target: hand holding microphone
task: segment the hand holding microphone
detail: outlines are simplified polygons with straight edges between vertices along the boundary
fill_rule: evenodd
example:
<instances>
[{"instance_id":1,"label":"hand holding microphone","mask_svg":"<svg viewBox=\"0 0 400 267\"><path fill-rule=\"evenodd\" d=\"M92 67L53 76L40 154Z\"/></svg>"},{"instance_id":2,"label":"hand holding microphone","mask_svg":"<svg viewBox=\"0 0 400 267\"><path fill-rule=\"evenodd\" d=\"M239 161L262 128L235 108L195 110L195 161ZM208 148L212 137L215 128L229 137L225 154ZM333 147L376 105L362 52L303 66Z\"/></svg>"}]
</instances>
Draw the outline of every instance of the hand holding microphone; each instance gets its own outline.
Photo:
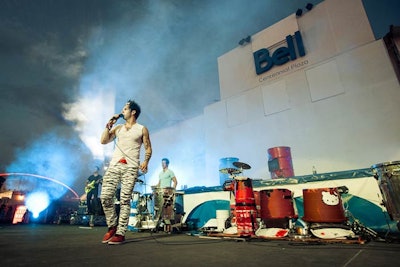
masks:
<instances>
[{"instance_id":1,"label":"hand holding microphone","mask_svg":"<svg viewBox=\"0 0 400 267\"><path fill-rule=\"evenodd\" d=\"M112 126L116 123L119 118L123 118L123 114L117 114L113 116L106 125L106 128L109 130L111 130Z\"/></svg>"}]
</instances>

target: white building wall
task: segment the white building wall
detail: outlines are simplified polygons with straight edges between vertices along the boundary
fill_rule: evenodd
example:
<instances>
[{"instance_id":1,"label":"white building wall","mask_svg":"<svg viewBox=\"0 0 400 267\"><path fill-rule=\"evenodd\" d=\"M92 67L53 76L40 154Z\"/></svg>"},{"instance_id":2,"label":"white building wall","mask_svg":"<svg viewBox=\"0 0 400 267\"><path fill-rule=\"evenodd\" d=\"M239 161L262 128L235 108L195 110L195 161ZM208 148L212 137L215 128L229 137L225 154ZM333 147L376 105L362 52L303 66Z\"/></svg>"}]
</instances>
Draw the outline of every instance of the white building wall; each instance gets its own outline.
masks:
<instances>
[{"instance_id":1,"label":"white building wall","mask_svg":"<svg viewBox=\"0 0 400 267\"><path fill-rule=\"evenodd\" d=\"M282 21L283 28L279 23L253 36L253 44L237 48L218 58L221 92L221 101L205 107L203 115L165 130L152 134L154 153L150 172L158 168L161 158L170 155L172 169L179 171L180 185L197 186L219 185L219 158L234 157L252 166L243 174L252 178L269 179L267 149L278 146L291 146L295 175L310 174L313 165L319 173L371 167L375 163L400 160L400 125L397 121L400 114L400 87L382 40L375 40L360 0L326 0L299 18L291 16ZM253 45L259 49L258 39L262 40L272 32L273 36L287 28L291 32L282 32L282 41L297 28L301 32L306 50L306 56L272 69L264 74L256 75L252 55ZM293 63L303 63L300 67L291 67ZM281 43L271 49L286 45ZM148 174L156 181L156 175ZM278 72L288 67L288 71Z\"/></svg>"}]
</instances>

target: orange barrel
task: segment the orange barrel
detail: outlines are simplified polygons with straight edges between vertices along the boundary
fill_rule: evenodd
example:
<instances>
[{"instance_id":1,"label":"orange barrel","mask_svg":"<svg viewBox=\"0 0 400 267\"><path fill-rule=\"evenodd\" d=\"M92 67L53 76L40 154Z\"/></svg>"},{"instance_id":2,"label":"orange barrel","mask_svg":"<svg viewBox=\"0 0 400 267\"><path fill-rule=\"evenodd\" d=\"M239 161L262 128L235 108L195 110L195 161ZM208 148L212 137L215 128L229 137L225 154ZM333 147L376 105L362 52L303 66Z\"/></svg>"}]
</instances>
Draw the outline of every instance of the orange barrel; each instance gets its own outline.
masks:
<instances>
[{"instance_id":1,"label":"orange barrel","mask_svg":"<svg viewBox=\"0 0 400 267\"><path fill-rule=\"evenodd\" d=\"M257 223L256 219L257 213L255 199L252 184L252 180L248 178L244 177L235 177L235 210L237 230L240 236L250 236L255 234L256 225Z\"/></svg>"},{"instance_id":2,"label":"orange barrel","mask_svg":"<svg viewBox=\"0 0 400 267\"><path fill-rule=\"evenodd\" d=\"M271 179L282 178L293 177L294 175L293 165L292 162L291 151L290 147L282 146L278 147L268 148L268 167L271 174Z\"/></svg>"},{"instance_id":3,"label":"orange barrel","mask_svg":"<svg viewBox=\"0 0 400 267\"><path fill-rule=\"evenodd\" d=\"M236 207L237 205L246 206L254 206L255 208L255 199L252 185L252 181L250 178L242 177L236 177L235 180L235 197Z\"/></svg>"},{"instance_id":4,"label":"orange barrel","mask_svg":"<svg viewBox=\"0 0 400 267\"><path fill-rule=\"evenodd\" d=\"M219 161L219 170L226 169L238 169L237 167L233 165L234 162L238 162L239 160L239 158L233 157L227 157L225 158L221 158ZM229 174L225 173L219 172L220 185L223 185L226 180L230 180Z\"/></svg>"},{"instance_id":5,"label":"orange barrel","mask_svg":"<svg viewBox=\"0 0 400 267\"><path fill-rule=\"evenodd\" d=\"M292 196L292 191L285 189L272 189L268 190L260 190L260 202L261 210L260 212L261 216L261 220L266 227L273 227L288 228L290 219L298 217L295 212Z\"/></svg>"},{"instance_id":6,"label":"orange barrel","mask_svg":"<svg viewBox=\"0 0 400 267\"><path fill-rule=\"evenodd\" d=\"M317 189L303 189L303 200L304 216L302 219L307 222L326 223L338 223L347 221L345 215L341 197L337 189L338 188L319 188Z\"/></svg>"},{"instance_id":7,"label":"orange barrel","mask_svg":"<svg viewBox=\"0 0 400 267\"><path fill-rule=\"evenodd\" d=\"M292 192L287 189L272 189L270 190L261 190L260 193L261 217L261 219L265 220L279 218L294 218L298 216L295 213L292 196Z\"/></svg>"}]
</instances>

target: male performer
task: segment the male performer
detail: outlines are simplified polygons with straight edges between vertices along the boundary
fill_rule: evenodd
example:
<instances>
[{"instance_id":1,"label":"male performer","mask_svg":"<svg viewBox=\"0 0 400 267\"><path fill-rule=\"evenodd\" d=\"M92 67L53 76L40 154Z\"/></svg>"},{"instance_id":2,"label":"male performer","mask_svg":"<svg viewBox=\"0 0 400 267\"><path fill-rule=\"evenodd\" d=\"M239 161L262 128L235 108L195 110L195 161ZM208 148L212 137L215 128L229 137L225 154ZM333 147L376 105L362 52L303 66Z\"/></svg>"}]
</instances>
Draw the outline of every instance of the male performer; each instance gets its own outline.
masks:
<instances>
[{"instance_id":1,"label":"male performer","mask_svg":"<svg viewBox=\"0 0 400 267\"><path fill-rule=\"evenodd\" d=\"M162 188L171 187L171 186L176 189L177 184L177 180L173 171L168 168L169 164L169 160L167 158L163 158L162 161L162 170L159 175L159 181L157 185L157 187Z\"/></svg>"},{"instance_id":2,"label":"male performer","mask_svg":"<svg viewBox=\"0 0 400 267\"><path fill-rule=\"evenodd\" d=\"M109 166L103 178L103 182L101 194L101 200L106 218L106 222L108 227L108 231L103 238L102 243L115 244L121 244L125 241L125 237L130 211L130 202L133 189L138 176L138 170L147 173L148 164L152 154L152 150L148 128L136 122L141 112L140 106L136 102L129 100L123 108L122 113L114 115L107 124L105 129L101 137L101 143L106 144L111 142L117 138L115 145L115 149ZM120 199L120 207L119 218L117 215L114 204L114 196L119 183L121 184ZM143 143L145 150L145 159L140 163L140 150ZM125 124L120 124L113 126L121 115L126 120Z\"/></svg>"},{"instance_id":3,"label":"male performer","mask_svg":"<svg viewBox=\"0 0 400 267\"><path fill-rule=\"evenodd\" d=\"M168 218L169 219L174 219L173 213L174 213L173 209L174 199L175 195L174 195L177 184L177 180L175 175L173 171L168 168L169 164L169 160L167 158L163 158L161 161L162 166L162 170L159 175L159 181L156 186L159 190L155 202L156 200L158 210L156 214L156 218L159 219L164 220L164 222L169 222ZM172 229L170 223L166 223L164 226L164 231L170 233ZM162 218L159 217L163 214Z\"/></svg>"},{"instance_id":4,"label":"male performer","mask_svg":"<svg viewBox=\"0 0 400 267\"><path fill-rule=\"evenodd\" d=\"M93 174L87 178L85 187L85 191L87 195L87 213L91 215L95 214L96 211L95 206L98 202L97 201L98 196L99 182L100 184L102 180L102 176L99 173L99 167L96 166L96 167Z\"/></svg>"}]
</instances>

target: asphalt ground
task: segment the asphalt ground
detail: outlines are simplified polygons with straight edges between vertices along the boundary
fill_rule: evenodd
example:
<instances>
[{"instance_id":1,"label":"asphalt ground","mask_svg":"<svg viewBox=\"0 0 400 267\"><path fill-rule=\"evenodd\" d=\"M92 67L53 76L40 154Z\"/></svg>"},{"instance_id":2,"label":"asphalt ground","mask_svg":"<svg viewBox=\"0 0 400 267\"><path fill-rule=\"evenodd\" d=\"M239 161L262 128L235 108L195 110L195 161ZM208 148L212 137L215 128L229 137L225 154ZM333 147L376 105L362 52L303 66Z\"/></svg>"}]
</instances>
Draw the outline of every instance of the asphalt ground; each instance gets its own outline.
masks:
<instances>
[{"instance_id":1,"label":"asphalt ground","mask_svg":"<svg viewBox=\"0 0 400 267\"><path fill-rule=\"evenodd\" d=\"M202 233L190 232L170 233L146 231L136 232L127 232L125 244L119 245L101 244L101 239L107 230L105 226L89 227L74 225L38 224L20 224L16 225L0 225L0 266L4 267L9 266L192 266L242 266L246 267L253 266L330 266L400 266L400 242L370 241L361 243L331 242L320 241L316 242L279 240L209 236Z\"/></svg>"}]
</instances>

